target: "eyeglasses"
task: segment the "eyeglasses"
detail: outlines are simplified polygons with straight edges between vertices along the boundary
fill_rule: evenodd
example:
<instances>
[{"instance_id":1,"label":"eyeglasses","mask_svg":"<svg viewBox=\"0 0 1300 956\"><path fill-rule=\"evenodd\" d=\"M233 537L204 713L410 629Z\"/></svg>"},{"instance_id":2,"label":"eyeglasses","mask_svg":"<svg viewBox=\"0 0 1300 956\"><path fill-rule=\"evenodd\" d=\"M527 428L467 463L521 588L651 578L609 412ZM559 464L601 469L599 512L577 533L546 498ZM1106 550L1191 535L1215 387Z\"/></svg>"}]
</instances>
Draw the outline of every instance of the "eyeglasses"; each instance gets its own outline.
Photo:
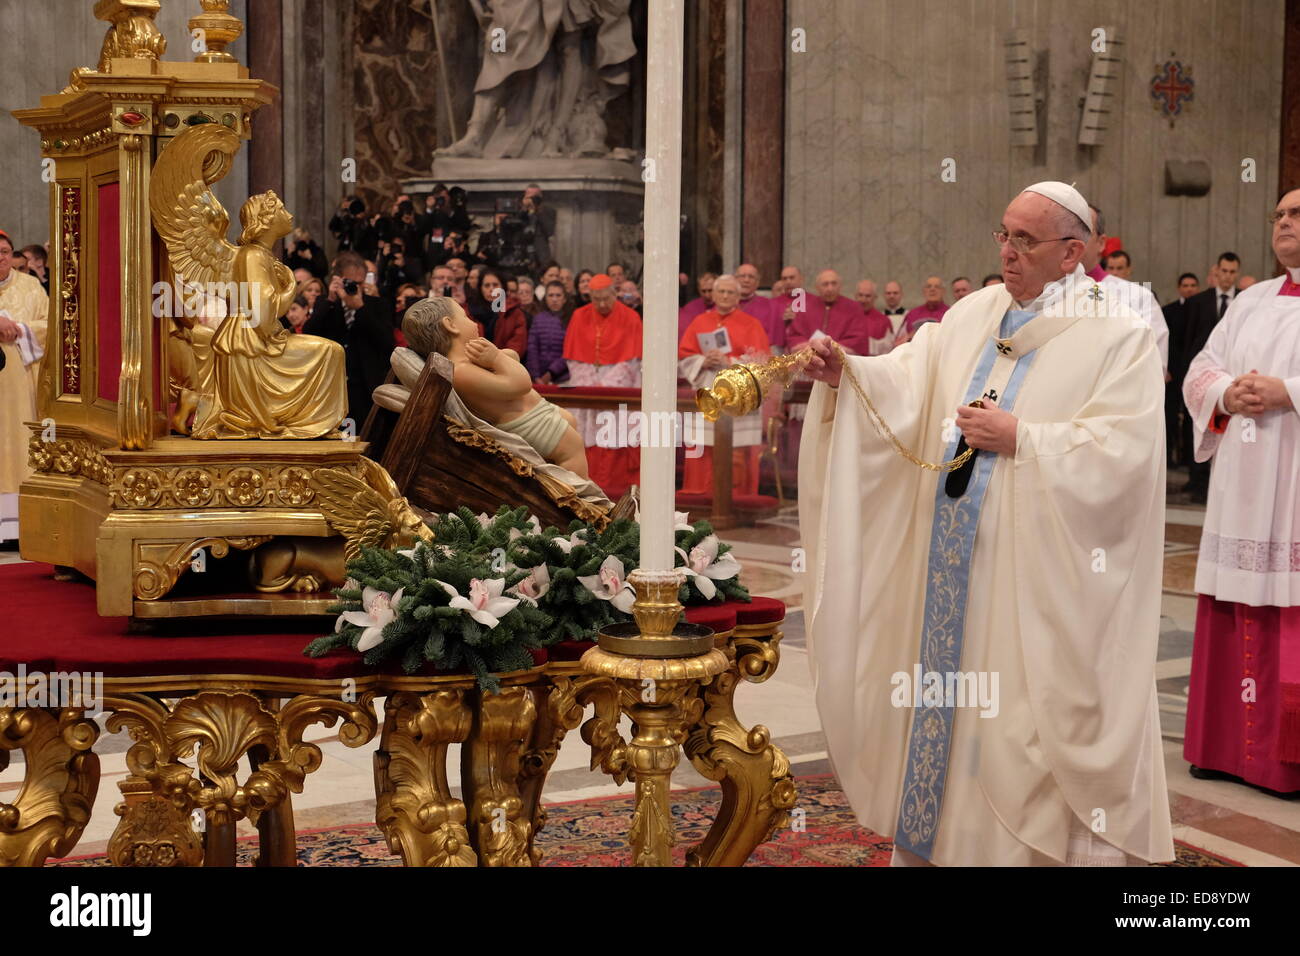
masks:
<instances>
[{"instance_id":1,"label":"eyeglasses","mask_svg":"<svg viewBox=\"0 0 1300 956\"><path fill-rule=\"evenodd\" d=\"M1268 218L1269 224L1275 224L1285 217L1300 221L1300 205L1286 210L1276 211L1271 214Z\"/></svg>"},{"instance_id":2,"label":"eyeglasses","mask_svg":"<svg viewBox=\"0 0 1300 956\"><path fill-rule=\"evenodd\" d=\"M1083 241L1072 237L1061 237L1050 239L1035 240L1020 236L1011 236L1006 230L994 230L991 235L999 246L1009 242L1015 251L1022 254L1030 252L1033 247L1043 243L1059 241Z\"/></svg>"}]
</instances>

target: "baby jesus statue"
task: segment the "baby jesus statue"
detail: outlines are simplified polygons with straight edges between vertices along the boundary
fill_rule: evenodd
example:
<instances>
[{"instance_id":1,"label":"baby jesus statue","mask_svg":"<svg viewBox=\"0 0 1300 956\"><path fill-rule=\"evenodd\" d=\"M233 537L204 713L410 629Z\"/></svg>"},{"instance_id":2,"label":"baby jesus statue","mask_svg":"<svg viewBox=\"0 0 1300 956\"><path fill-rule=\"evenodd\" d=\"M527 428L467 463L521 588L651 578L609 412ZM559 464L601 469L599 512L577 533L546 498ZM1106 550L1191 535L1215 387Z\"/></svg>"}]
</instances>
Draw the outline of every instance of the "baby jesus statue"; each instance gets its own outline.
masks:
<instances>
[{"instance_id":1,"label":"baby jesus statue","mask_svg":"<svg viewBox=\"0 0 1300 956\"><path fill-rule=\"evenodd\" d=\"M460 304L448 297L434 297L412 304L402 321L402 332L410 347L425 358L434 351L447 357L453 365L453 388L470 410L484 420L523 439L546 460L587 479L588 475L585 447L572 414L542 398L532 387L531 376L513 349L501 349L481 336L478 324L466 314Z\"/></svg>"}]
</instances>

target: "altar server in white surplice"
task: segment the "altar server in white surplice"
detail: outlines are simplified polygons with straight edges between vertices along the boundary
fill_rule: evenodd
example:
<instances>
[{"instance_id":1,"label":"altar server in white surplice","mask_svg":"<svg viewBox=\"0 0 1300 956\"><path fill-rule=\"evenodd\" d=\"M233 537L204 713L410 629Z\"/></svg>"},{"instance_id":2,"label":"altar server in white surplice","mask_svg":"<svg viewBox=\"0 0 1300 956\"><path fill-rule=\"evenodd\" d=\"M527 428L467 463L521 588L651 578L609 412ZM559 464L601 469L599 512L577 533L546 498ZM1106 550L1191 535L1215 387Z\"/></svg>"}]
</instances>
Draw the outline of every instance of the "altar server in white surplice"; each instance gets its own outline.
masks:
<instances>
[{"instance_id":1,"label":"altar server in white surplice","mask_svg":"<svg viewBox=\"0 0 1300 956\"><path fill-rule=\"evenodd\" d=\"M1195 580L1198 605L1190 681L1184 754L1196 776L1229 776L1277 792L1300 791L1300 191L1288 191L1277 204L1273 218L1272 248L1286 274L1251 286L1234 299L1190 365L1182 387L1193 425L1195 461L1214 461Z\"/></svg>"},{"instance_id":2,"label":"altar server in white surplice","mask_svg":"<svg viewBox=\"0 0 1300 956\"><path fill-rule=\"evenodd\" d=\"M1092 218L1083 196L1063 183L1039 183L1013 199L996 234L1005 282L970 294L887 356L849 358L845 369L822 339L809 370L815 379L800 457L800 525L808 560L805 608L818 707L834 768L862 824L895 840L894 865L1110 865L1173 859L1173 850L1154 677L1160 611L1165 485L1162 365L1151 329L1124 303L1112 303L1080 265ZM906 460L874 424L852 384L855 380L904 449L929 462L952 460L968 445L978 450L966 468L940 475Z\"/></svg>"}]
</instances>

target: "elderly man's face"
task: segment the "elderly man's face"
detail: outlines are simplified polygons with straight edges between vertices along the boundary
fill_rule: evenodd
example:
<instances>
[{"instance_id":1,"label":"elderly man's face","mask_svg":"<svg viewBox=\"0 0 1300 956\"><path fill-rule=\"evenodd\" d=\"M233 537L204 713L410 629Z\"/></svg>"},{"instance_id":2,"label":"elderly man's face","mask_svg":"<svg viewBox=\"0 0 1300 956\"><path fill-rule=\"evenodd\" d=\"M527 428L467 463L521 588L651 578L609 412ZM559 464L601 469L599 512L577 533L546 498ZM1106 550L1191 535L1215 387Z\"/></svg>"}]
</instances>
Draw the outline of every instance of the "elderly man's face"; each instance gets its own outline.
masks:
<instances>
[{"instance_id":1,"label":"elderly man's face","mask_svg":"<svg viewBox=\"0 0 1300 956\"><path fill-rule=\"evenodd\" d=\"M928 304L934 305L943 301L943 287L942 280L936 276L928 277L923 285L923 300Z\"/></svg>"},{"instance_id":2,"label":"elderly man's face","mask_svg":"<svg viewBox=\"0 0 1300 956\"><path fill-rule=\"evenodd\" d=\"M785 293L793 296L795 289L803 287L803 276L798 268L791 266L783 268L780 276L781 280L785 285Z\"/></svg>"},{"instance_id":3,"label":"elderly man's face","mask_svg":"<svg viewBox=\"0 0 1300 956\"><path fill-rule=\"evenodd\" d=\"M952 287L954 302L960 300L971 292L971 286L969 281L965 279L958 279L953 282Z\"/></svg>"},{"instance_id":4,"label":"elderly man's face","mask_svg":"<svg viewBox=\"0 0 1300 956\"><path fill-rule=\"evenodd\" d=\"M735 274L742 297L752 296L758 288L760 276L756 267L751 264L743 264L737 269Z\"/></svg>"},{"instance_id":5,"label":"elderly man's face","mask_svg":"<svg viewBox=\"0 0 1300 956\"><path fill-rule=\"evenodd\" d=\"M864 280L858 283L856 291L856 299L863 309L864 312L868 312L874 309L877 295L875 284L869 280Z\"/></svg>"},{"instance_id":6,"label":"elderly man's face","mask_svg":"<svg viewBox=\"0 0 1300 956\"><path fill-rule=\"evenodd\" d=\"M13 266L13 249L11 244L4 238L0 238L0 280L7 278Z\"/></svg>"},{"instance_id":7,"label":"elderly man's face","mask_svg":"<svg viewBox=\"0 0 1300 956\"><path fill-rule=\"evenodd\" d=\"M1288 268L1300 267L1300 188L1284 195L1275 208L1275 213L1281 216L1273 226L1272 241L1273 250L1279 261Z\"/></svg>"},{"instance_id":8,"label":"elderly man's face","mask_svg":"<svg viewBox=\"0 0 1300 956\"><path fill-rule=\"evenodd\" d=\"M608 315L612 311L616 296L615 287L612 284L600 289L592 289L590 295L592 303L595 307L597 312L602 315Z\"/></svg>"},{"instance_id":9,"label":"elderly man's face","mask_svg":"<svg viewBox=\"0 0 1300 956\"><path fill-rule=\"evenodd\" d=\"M838 298L841 288L841 280L837 273L832 270L825 270L817 276L817 291L820 297L827 303L832 303Z\"/></svg>"},{"instance_id":10,"label":"elderly man's face","mask_svg":"<svg viewBox=\"0 0 1300 956\"><path fill-rule=\"evenodd\" d=\"M734 279L719 279L714 281L712 291L715 310L724 315L728 314L737 307L741 295L739 283Z\"/></svg>"},{"instance_id":11,"label":"elderly man's face","mask_svg":"<svg viewBox=\"0 0 1300 956\"><path fill-rule=\"evenodd\" d=\"M1060 237L1061 207L1049 199L1036 193L1024 192L1014 198L1005 211L1001 225L1011 238L1018 237L1034 242L1027 253L1017 252L1010 239L1000 245L1000 256L1004 283L1014 300L1022 302L1038 298L1046 285L1073 271L1082 257L1085 244L1083 240L1047 241Z\"/></svg>"},{"instance_id":12,"label":"elderly man's face","mask_svg":"<svg viewBox=\"0 0 1300 956\"><path fill-rule=\"evenodd\" d=\"M900 306L902 293L901 285L897 282L891 281L886 284L884 291L884 296L887 307L892 309Z\"/></svg>"},{"instance_id":13,"label":"elderly man's face","mask_svg":"<svg viewBox=\"0 0 1300 956\"><path fill-rule=\"evenodd\" d=\"M620 287L620 300L630 306L638 304L640 300L639 292L636 283L630 280L624 280Z\"/></svg>"},{"instance_id":14,"label":"elderly man's face","mask_svg":"<svg viewBox=\"0 0 1300 956\"><path fill-rule=\"evenodd\" d=\"M439 296L443 294L442 290L447 286L454 284L454 276L452 270L446 266L438 266L433 271L433 277L432 282L434 293Z\"/></svg>"}]
</instances>

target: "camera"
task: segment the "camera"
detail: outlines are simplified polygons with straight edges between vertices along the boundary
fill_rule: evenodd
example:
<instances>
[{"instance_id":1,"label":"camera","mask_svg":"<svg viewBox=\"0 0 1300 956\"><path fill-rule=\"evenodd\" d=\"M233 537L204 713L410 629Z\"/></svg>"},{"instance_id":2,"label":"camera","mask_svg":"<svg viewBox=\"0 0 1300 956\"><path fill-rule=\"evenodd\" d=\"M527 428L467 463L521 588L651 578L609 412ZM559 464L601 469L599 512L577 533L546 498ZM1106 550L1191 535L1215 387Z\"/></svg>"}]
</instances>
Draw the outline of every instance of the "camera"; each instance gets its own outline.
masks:
<instances>
[{"instance_id":1,"label":"camera","mask_svg":"<svg viewBox=\"0 0 1300 956\"><path fill-rule=\"evenodd\" d=\"M357 294L359 289L359 285L356 280L350 279L343 279L343 287L346 294L350 296L353 296Z\"/></svg>"}]
</instances>

